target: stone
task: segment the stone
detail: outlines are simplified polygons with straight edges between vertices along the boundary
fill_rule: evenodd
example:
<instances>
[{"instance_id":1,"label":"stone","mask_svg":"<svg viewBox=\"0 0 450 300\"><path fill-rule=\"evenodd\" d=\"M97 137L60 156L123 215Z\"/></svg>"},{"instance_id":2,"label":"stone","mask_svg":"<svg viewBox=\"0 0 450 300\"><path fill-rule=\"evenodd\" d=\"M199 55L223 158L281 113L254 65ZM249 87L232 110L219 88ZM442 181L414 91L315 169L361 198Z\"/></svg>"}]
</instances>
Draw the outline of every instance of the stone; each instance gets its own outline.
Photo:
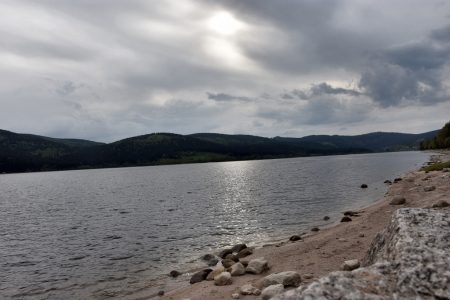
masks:
<instances>
[{"instance_id":1,"label":"stone","mask_svg":"<svg viewBox=\"0 0 450 300\"><path fill-rule=\"evenodd\" d=\"M230 272L231 276L237 276L244 275L246 271L245 268L242 263L238 262L231 266L231 268Z\"/></svg>"},{"instance_id":2,"label":"stone","mask_svg":"<svg viewBox=\"0 0 450 300\"><path fill-rule=\"evenodd\" d=\"M328 216L324 216L323 219L325 221L329 220L331 218Z\"/></svg>"},{"instance_id":3,"label":"stone","mask_svg":"<svg viewBox=\"0 0 450 300\"><path fill-rule=\"evenodd\" d=\"M236 263L234 260L228 259L224 259L223 261L222 259L222 264L225 268L229 268Z\"/></svg>"},{"instance_id":4,"label":"stone","mask_svg":"<svg viewBox=\"0 0 450 300\"><path fill-rule=\"evenodd\" d=\"M312 230L310 231L314 232L318 232L320 229L318 227L314 227L310 229Z\"/></svg>"},{"instance_id":5,"label":"stone","mask_svg":"<svg viewBox=\"0 0 450 300\"><path fill-rule=\"evenodd\" d=\"M233 252L231 248L228 248L224 249L221 251L220 252L218 255L219 257L223 259L224 258L229 254L232 254Z\"/></svg>"},{"instance_id":6,"label":"stone","mask_svg":"<svg viewBox=\"0 0 450 300\"><path fill-rule=\"evenodd\" d=\"M250 284L246 284L240 287L240 293L243 295L255 295L257 296L261 294L261 290L257 288Z\"/></svg>"},{"instance_id":7,"label":"stone","mask_svg":"<svg viewBox=\"0 0 450 300\"><path fill-rule=\"evenodd\" d=\"M211 272L207 275L206 280L210 281L215 279L214 278L214 277L220 274L225 271L225 269L224 267L219 265L219 266L214 267Z\"/></svg>"},{"instance_id":8,"label":"stone","mask_svg":"<svg viewBox=\"0 0 450 300\"><path fill-rule=\"evenodd\" d=\"M303 275L303 278L306 279L312 279L313 278L313 274L309 273L307 273Z\"/></svg>"},{"instance_id":9,"label":"stone","mask_svg":"<svg viewBox=\"0 0 450 300\"><path fill-rule=\"evenodd\" d=\"M360 233L358 236L362 238L363 237L365 237L365 234L364 233Z\"/></svg>"},{"instance_id":10,"label":"stone","mask_svg":"<svg viewBox=\"0 0 450 300\"><path fill-rule=\"evenodd\" d=\"M392 181L390 180L385 180L384 183L387 184L392 184Z\"/></svg>"},{"instance_id":11,"label":"stone","mask_svg":"<svg viewBox=\"0 0 450 300\"><path fill-rule=\"evenodd\" d=\"M225 258L226 259L232 260L236 262L240 261L239 260L239 257L238 259L237 255L232 254L228 254Z\"/></svg>"},{"instance_id":12,"label":"stone","mask_svg":"<svg viewBox=\"0 0 450 300\"><path fill-rule=\"evenodd\" d=\"M368 188L368 185L366 184L362 184L360 187L364 189L364 188Z\"/></svg>"},{"instance_id":13,"label":"stone","mask_svg":"<svg viewBox=\"0 0 450 300\"><path fill-rule=\"evenodd\" d=\"M275 296L276 295L281 294L284 290L284 286L281 284L274 284L276 285L271 285L262 290L262 291L261 295L263 300L268 300Z\"/></svg>"},{"instance_id":14,"label":"stone","mask_svg":"<svg viewBox=\"0 0 450 300\"><path fill-rule=\"evenodd\" d=\"M215 255L211 254L205 254L200 258L206 262L208 266L216 266L219 261L219 260Z\"/></svg>"},{"instance_id":15,"label":"stone","mask_svg":"<svg viewBox=\"0 0 450 300\"><path fill-rule=\"evenodd\" d=\"M210 269L205 269L198 272L194 273L190 280L190 284L194 284L202 281L206 279L208 275L212 270Z\"/></svg>"},{"instance_id":16,"label":"stone","mask_svg":"<svg viewBox=\"0 0 450 300\"><path fill-rule=\"evenodd\" d=\"M292 242L296 241L301 240L301 237L298 235L294 235L290 237L289 240L290 241L294 241Z\"/></svg>"},{"instance_id":17,"label":"stone","mask_svg":"<svg viewBox=\"0 0 450 300\"><path fill-rule=\"evenodd\" d=\"M353 260L348 260L343 262L342 269L345 271L351 271L356 269L360 267L360 261L357 259L351 259Z\"/></svg>"},{"instance_id":18,"label":"stone","mask_svg":"<svg viewBox=\"0 0 450 300\"><path fill-rule=\"evenodd\" d=\"M393 213L390 223L384 231L376 236L366 256L362 262L363 267L349 272L343 271L333 272L306 286L288 291L274 297L273 300L299 300L322 299L332 300L343 299L387 300L392 299L421 299L425 300L440 299L450 299L450 258L448 254L450 249L450 238L449 234L450 220L450 213L444 210L423 209L419 208L400 208Z\"/></svg>"},{"instance_id":19,"label":"stone","mask_svg":"<svg viewBox=\"0 0 450 300\"><path fill-rule=\"evenodd\" d=\"M398 182L402 181L402 178L395 178L394 181L394 183L398 183Z\"/></svg>"},{"instance_id":20,"label":"stone","mask_svg":"<svg viewBox=\"0 0 450 300\"><path fill-rule=\"evenodd\" d=\"M270 286L270 285L281 284L285 287L289 287L290 286L295 287L299 286L301 281L301 277L299 273L294 271L283 271L285 272L274 273L267 276L262 279L261 286L263 288Z\"/></svg>"},{"instance_id":21,"label":"stone","mask_svg":"<svg viewBox=\"0 0 450 300\"><path fill-rule=\"evenodd\" d=\"M428 186L424 187L424 189L425 192L430 192L435 190L437 188L434 186Z\"/></svg>"},{"instance_id":22,"label":"stone","mask_svg":"<svg viewBox=\"0 0 450 300\"><path fill-rule=\"evenodd\" d=\"M231 285L232 284L232 280L231 275L229 272L223 272L218 275L214 277L214 284L217 286Z\"/></svg>"},{"instance_id":23,"label":"stone","mask_svg":"<svg viewBox=\"0 0 450 300\"><path fill-rule=\"evenodd\" d=\"M232 299L240 299L240 294L238 293L234 293L231 295Z\"/></svg>"},{"instance_id":24,"label":"stone","mask_svg":"<svg viewBox=\"0 0 450 300\"><path fill-rule=\"evenodd\" d=\"M243 243L239 244L237 244L231 248L231 249L233 253L237 253L246 248L247 248L247 245Z\"/></svg>"},{"instance_id":25,"label":"stone","mask_svg":"<svg viewBox=\"0 0 450 300\"><path fill-rule=\"evenodd\" d=\"M158 296L162 296L166 293L162 290L158 291Z\"/></svg>"},{"instance_id":26,"label":"stone","mask_svg":"<svg viewBox=\"0 0 450 300\"><path fill-rule=\"evenodd\" d=\"M406 201L405 197L401 196L394 196L390 202L391 205L402 205L406 203Z\"/></svg>"},{"instance_id":27,"label":"stone","mask_svg":"<svg viewBox=\"0 0 450 300\"><path fill-rule=\"evenodd\" d=\"M350 217L346 216L344 216L341 220L340 222L351 222L352 220Z\"/></svg>"},{"instance_id":28,"label":"stone","mask_svg":"<svg viewBox=\"0 0 450 300\"><path fill-rule=\"evenodd\" d=\"M359 212L351 211L346 211L342 214L344 214L344 216L348 216L352 217L353 216L357 216L355 217L359 216Z\"/></svg>"},{"instance_id":29,"label":"stone","mask_svg":"<svg viewBox=\"0 0 450 300\"><path fill-rule=\"evenodd\" d=\"M246 272L249 273L256 274L260 274L269 269L268 262L263 258L257 258L249 261L248 265L246 268Z\"/></svg>"},{"instance_id":30,"label":"stone","mask_svg":"<svg viewBox=\"0 0 450 300\"><path fill-rule=\"evenodd\" d=\"M181 275L183 273L178 272L180 271L173 270L171 272L170 270L169 276L175 278Z\"/></svg>"},{"instance_id":31,"label":"stone","mask_svg":"<svg viewBox=\"0 0 450 300\"><path fill-rule=\"evenodd\" d=\"M440 200L438 201L432 205L432 208L442 208L450 206L450 205L447 201L443 200Z\"/></svg>"},{"instance_id":32,"label":"stone","mask_svg":"<svg viewBox=\"0 0 450 300\"><path fill-rule=\"evenodd\" d=\"M250 248L246 248L242 249L242 250L238 252L237 256L239 259L250 255L253 254L253 250Z\"/></svg>"}]
</instances>

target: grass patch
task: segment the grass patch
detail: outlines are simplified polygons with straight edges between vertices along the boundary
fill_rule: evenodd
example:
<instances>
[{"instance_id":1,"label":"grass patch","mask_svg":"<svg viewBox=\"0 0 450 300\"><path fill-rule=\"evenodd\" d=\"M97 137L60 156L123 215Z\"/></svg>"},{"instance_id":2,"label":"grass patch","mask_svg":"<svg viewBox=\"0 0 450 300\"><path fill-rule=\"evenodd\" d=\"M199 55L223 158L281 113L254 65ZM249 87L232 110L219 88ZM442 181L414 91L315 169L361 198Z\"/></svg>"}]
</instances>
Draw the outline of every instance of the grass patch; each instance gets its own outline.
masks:
<instances>
[{"instance_id":1,"label":"grass patch","mask_svg":"<svg viewBox=\"0 0 450 300\"><path fill-rule=\"evenodd\" d=\"M450 168L450 161L445 161L447 162L441 162L435 163L429 166L423 168L424 171L440 171L444 169L445 168Z\"/></svg>"}]
</instances>

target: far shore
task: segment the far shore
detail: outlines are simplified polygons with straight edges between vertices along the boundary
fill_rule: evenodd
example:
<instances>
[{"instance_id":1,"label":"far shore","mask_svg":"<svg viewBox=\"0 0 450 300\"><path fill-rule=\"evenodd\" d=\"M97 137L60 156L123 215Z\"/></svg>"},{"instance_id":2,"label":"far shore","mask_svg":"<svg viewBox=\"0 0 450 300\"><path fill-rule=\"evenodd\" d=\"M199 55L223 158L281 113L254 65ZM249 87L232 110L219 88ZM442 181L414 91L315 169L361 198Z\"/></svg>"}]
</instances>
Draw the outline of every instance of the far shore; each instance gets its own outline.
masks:
<instances>
[{"instance_id":1,"label":"far shore","mask_svg":"<svg viewBox=\"0 0 450 300\"><path fill-rule=\"evenodd\" d=\"M233 277L233 284L224 286L215 286L213 281L204 281L182 288L168 292L157 298L174 300L181 299L199 300L208 299L232 299L232 294L238 293L241 286L250 283L257 287L261 279L269 274L284 271L296 271L300 273L302 278L302 285L306 285L333 271L342 270L342 265L345 260L356 259L362 261L366 254L375 236L385 228L395 210L404 207L429 207L441 200L449 201L450 189L450 172L438 171L427 172L420 170L405 173L401 181L391 184L385 196L373 204L365 208L356 210L360 215L351 217L352 221L329 226L303 236L301 240L294 242L288 240L268 245L255 249L253 254L245 258L246 261L256 258L264 257L269 262L270 270L260 275L246 274L242 276ZM440 152L432 156L433 161L450 161L450 152ZM392 198L400 195L406 199L406 203L402 205L389 205ZM261 296L246 296L240 295L240 299L261 299ZM434 190L426 191L425 187L435 186ZM450 210L449 206L441 209Z\"/></svg>"}]
</instances>

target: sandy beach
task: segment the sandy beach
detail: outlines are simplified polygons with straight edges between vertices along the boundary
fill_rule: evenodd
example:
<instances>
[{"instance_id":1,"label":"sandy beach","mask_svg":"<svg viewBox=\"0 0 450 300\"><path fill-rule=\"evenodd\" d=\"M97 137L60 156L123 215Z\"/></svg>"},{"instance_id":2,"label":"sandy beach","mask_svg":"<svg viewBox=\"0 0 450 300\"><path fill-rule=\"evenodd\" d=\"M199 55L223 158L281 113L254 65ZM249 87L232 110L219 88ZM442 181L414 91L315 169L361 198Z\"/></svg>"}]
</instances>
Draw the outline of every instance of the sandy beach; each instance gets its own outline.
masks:
<instances>
[{"instance_id":1,"label":"sandy beach","mask_svg":"<svg viewBox=\"0 0 450 300\"><path fill-rule=\"evenodd\" d=\"M362 261L374 237L385 228L395 210L402 207L429 207L441 200L449 202L450 188L450 172L436 171L427 173L419 170L405 173L401 181L392 183L384 197L369 207L357 211L360 215L352 217L352 221L343 223L338 222L334 225L327 228L322 228L317 232L310 232L302 236L301 240L294 242L287 241L262 247L255 250L252 255L244 258L246 260L263 257L269 262L270 270L259 275L248 274L234 277L231 285L221 286L215 286L213 281L203 281L165 294L159 299L189 299L193 300L208 299L232 299L232 294L239 293L239 289L242 285L250 283L257 287L261 279L269 274L284 271L296 271L300 273L302 278L302 284L307 284L327 274L332 271L341 270L343 262L350 259L358 259ZM401 196L406 199L406 203L402 205L391 205L390 202L394 196ZM432 159L445 161L450 158L449 152L435 157ZM251 299L260 299L260 296L245 296L241 295L240 298ZM440 209L450 210L448 206ZM394 181L391 177L389 180Z\"/></svg>"}]
</instances>

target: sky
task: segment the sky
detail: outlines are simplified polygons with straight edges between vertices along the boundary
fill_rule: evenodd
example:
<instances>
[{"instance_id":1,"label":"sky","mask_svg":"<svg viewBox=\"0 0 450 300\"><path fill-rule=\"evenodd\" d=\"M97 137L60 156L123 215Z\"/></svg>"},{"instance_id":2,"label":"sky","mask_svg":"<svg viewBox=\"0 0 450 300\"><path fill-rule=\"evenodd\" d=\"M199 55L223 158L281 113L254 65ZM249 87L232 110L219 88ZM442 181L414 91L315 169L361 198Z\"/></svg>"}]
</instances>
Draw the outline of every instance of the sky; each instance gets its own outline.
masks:
<instances>
[{"instance_id":1,"label":"sky","mask_svg":"<svg viewBox=\"0 0 450 300\"><path fill-rule=\"evenodd\" d=\"M205 132L299 137L314 134L330 134L351 135L377 131L420 133L441 128L450 118L450 1L420 0L276 0L141 0L1 0L0 8L0 129L58 137L80 138L108 142L132 136L156 132L172 132L182 134Z\"/></svg>"}]
</instances>

